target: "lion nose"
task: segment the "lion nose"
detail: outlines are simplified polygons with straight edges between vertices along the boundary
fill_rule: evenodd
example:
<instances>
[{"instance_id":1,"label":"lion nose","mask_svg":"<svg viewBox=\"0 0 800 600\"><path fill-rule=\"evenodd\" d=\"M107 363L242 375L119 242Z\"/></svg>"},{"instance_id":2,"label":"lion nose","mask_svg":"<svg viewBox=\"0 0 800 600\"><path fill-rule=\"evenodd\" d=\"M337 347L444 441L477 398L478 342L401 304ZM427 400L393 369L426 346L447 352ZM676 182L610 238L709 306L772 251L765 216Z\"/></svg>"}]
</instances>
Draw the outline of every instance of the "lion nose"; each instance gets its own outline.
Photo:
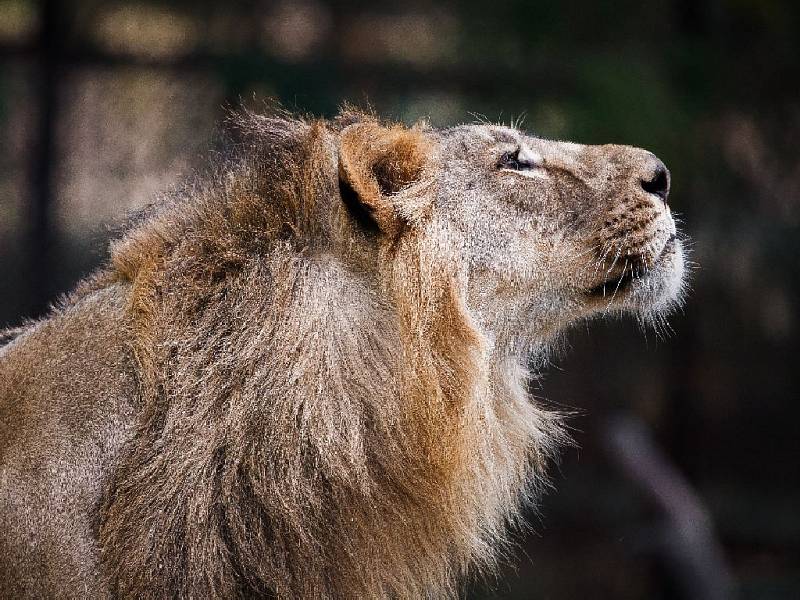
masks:
<instances>
[{"instance_id":1,"label":"lion nose","mask_svg":"<svg viewBox=\"0 0 800 600\"><path fill-rule=\"evenodd\" d=\"M646 179L640 179L641 185L645 192L656 195L666 204L670 186L670 173L662 161L656 159L656 164L652 176Z\"/></svg>"}]
</instances>

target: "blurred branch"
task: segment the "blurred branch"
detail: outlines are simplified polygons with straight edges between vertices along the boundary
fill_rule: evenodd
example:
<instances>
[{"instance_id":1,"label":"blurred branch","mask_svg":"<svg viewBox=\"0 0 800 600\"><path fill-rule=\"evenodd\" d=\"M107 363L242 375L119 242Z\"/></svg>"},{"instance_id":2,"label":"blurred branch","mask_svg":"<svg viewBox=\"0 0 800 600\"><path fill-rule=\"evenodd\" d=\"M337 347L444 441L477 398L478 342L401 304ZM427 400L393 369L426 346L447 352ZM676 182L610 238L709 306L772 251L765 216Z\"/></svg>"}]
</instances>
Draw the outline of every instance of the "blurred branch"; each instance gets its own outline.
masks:
<instances>
[{"instance_id":1,"label":"blurred branch","mask_svg":"<svg viewBox=\"0 0 800 600\"><path fill-rule=\"evenodd\" d=\"M698 496L687 481L657 446L645 425L637 418L625 415L612 419L606 424L604 434L606 445L614 462L648 499L660 510L666 521L664 546L660 548L686 597L693 600L721 600L728 598L732 587L729 572L713 530L711 517Z\"/></svg>"}]
</instances>

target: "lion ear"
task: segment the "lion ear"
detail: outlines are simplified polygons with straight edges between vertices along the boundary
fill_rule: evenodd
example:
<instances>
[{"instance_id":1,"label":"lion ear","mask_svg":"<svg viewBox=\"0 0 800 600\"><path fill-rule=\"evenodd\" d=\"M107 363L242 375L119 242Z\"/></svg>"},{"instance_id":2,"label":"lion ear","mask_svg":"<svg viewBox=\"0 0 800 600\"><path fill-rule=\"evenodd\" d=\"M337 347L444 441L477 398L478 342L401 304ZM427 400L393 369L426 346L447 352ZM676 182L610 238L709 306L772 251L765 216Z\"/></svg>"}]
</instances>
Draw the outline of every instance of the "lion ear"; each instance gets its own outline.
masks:
<instances>
[{"instance_id":1,"label":"lion ear","mask_svg":"<svg viewBox=\"0 0 800 600\"><path fill-rule=\"evenodd\" d=\"M362 122L350 125L343 129L340 135L339 160L339 181L342 198L354 215L363 223L384 233L396 232L403 225L403 217L394 197L402 190L420 180L428 154L428 143L421 131L400 126L386 127L374 122Z\"/></svg>"}]
</instances>

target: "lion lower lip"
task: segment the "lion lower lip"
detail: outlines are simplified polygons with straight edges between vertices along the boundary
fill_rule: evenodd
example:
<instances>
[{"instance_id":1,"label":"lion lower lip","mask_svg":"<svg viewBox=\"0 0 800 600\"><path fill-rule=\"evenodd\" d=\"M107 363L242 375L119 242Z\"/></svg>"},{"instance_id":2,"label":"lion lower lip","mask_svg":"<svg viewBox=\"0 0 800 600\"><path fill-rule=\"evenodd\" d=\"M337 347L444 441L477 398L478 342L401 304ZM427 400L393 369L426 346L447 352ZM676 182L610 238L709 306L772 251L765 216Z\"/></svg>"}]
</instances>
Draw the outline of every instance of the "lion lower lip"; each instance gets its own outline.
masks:
<instances>
[{"instance_id":1,"label":"lion lower lip","mask_svg":"<svg viewBox=\"0 0 800 600\"><path fill-rule=\"evenodd\" d=\"M611 278L589 290L588 295L594 297L603 297L623 291L632 283L635 277L632 269L630 269L625 271L622 275L616 276Z\"/></svg>"}]
</instances>

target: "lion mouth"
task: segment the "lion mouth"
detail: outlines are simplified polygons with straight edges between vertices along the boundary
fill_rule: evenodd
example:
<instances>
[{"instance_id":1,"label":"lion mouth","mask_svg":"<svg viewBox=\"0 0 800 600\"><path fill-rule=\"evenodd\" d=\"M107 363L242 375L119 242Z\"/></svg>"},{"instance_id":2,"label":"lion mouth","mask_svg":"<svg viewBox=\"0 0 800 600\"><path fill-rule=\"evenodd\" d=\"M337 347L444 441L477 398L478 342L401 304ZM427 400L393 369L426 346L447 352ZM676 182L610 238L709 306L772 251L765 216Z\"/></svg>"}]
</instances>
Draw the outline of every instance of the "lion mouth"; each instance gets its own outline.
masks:
<instances>
[{"instance_id":1,"label":"lion mouth","mask_svg":"<svg viewBox=\"0 0 800 600\"><path fill-rule=\"evenodd\" d=\"M626 266L622 273L609 278L598 285L590 289L586 294L591 297L604 297L608 294L617 294L626 290L633 282L637 277L634 267Z\"/></svg>"},{"instance_id":2,"label":"lion mouth","mask_svg":"<svg viewBox=\"0 0 800 600\"><path fill-rule=\"evenodd\" d=\"M588 290L587 295L594 298L603 298L609 295L615 296L625 292L631 287L634 281L646 278L654 266L658 264L667 253L671 251L677 240L677 234L672 234L667 240L658 255L650 261L650 267L641 255L632 255L618 259L622 266L617 272L599 284Z\"/></svg>"}]
</instances>

